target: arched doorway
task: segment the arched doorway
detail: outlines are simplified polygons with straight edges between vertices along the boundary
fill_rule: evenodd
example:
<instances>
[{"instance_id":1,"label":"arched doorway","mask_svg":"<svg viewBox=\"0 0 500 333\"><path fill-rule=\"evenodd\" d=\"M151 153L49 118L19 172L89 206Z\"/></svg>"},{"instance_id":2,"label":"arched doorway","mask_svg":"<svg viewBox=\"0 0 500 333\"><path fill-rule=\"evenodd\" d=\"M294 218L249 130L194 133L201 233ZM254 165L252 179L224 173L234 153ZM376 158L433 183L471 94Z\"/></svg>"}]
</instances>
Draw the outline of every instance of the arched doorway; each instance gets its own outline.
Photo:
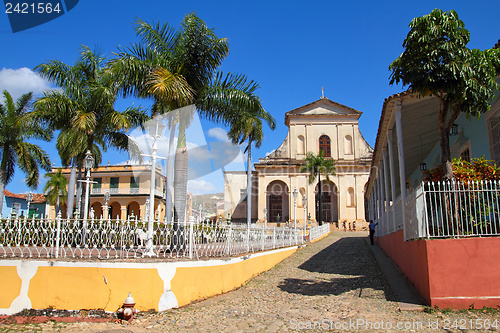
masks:
<instances>
[{"instance_id":1,"label":"arched doorway","mask_svg":"<svg viewBox=\"0 0 500 333\"><path fill-rule=\"evenodd\" d=\"M130 202L127 206L127 218L131 217L132 215L132 213L135 218L140 218L141 216L140 207L138 203L134 201L132 202Z\"/></svg>"},{"instance_id":2,"label":"arched doorway","mask_svg":"<svg viewBox=\"0 0 500 333\"><path fill-rule=\"evenodd\" d=\"M338 221L338 203L337 188L335 184L331 181L321 180L322 188L321 186L322 206L322 222L327 222L329 223ZM319 183L317 183L315 191L316 213L316 220L320 219L319 218Z\"/></svg>"},{"instance_id":3,"label":"arched doorway","mask_svg":"<svg viewBox=\"0 0 500 333\"><path fill-rule=\"evenodd\" d=\"M91 211L93 208L94 214L94 218L96 219L100 219L102 215L102 211L103 212L101 203L97 202L94 202L91 206ZM90 217L90 212L89 215Z\"/></svg>"},{"instance_id":4,"label":"arched doorway","mask_svg":"<svg viewBox=\"0 0 500 333\"><path fill-rule=\"evenodd\" d=\"M109 211L109 218L112 219L120 219L121 217L121 206L118 202L114 202L110 204Z\"/></svg>"},{"instance_id":5,"label":"arched doorway","mask_svg":"<svg viewBox=\"0 0 500 333\"><path fill-rule=\"evenodd\" d=\"M268 222L284 222L288 221L289 217L289 196L288 192L289 192L287 184L279 180L275 180L270 183L267 187L266 192L266 204L268 211Z\"/></svg>"}]
</instances>

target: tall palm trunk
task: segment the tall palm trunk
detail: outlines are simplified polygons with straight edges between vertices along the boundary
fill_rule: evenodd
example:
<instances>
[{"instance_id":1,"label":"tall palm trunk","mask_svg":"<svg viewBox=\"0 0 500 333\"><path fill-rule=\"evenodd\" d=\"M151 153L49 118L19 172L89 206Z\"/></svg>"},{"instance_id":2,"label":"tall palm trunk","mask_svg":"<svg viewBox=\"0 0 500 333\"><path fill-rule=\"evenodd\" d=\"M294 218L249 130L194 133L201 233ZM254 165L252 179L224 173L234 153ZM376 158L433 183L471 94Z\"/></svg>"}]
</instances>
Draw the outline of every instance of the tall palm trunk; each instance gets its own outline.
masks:
<instances>
[{"instance_id":1,"label":"tall palm trunk","mask_svg":"<svg viewBox=\"0 0 500 333\"><path fill-rule=\"evenodd\" d=\"M318 218L318 222L320 226L323 224L322 221L322 186L321 181L320 174L318 174L319 184L319 191L318 189L319 197L319 207Z\"/></svg>"},{"instance_id":2,"label":"tall palm trunk","mask_svg":"<svg viewBox=\"0 0 500 333\"><path fill-rule=\"evenodd\" d=\"M60 201L59 196L58 194L57 199L56 206L55 217L57 217L58 213L60 210Z\"/></svg>"},{"instance_id":3,"label":"tall palm trunk","mask_svg":"<svg viewBox=\"0 0 500 333\"><path fill-rule=\"evenodd\" d=\"M83 189L82 182L80 181L78 181L77 184L76 207L78 207L79 216L76 218L81 218L83 217L82 212L83 214L82 199L81 201ZM78 169L78 175L77 180L83 180L82 179L82 170L81 165Z\"/></svg>"},{"instance_id":4,"label":"tall palm trunk","mask_svg":"<svg viewBox=\"0 0 500 333\"><path fill-rule=\"evenodd\" d=\"M171 128L169 143L169 150L167 163L166 186L166 204L165 221L172 221L172 193L173 189L174 169L174 164L175 148L174 143L176 127L176 123L172 123Z\"/></svg>"},{"instance_id":5,"label":"tall palm trunk","mask_svg":"<svg viewBox=\"0 0 500 333\"><path fill-rule=\"evenodd\" d=\"M76 175L76 165L77 167L76 157L73 157L68 186L67 203L67 214L66 218L71 218L73 209L75 195Z\"/></svg>"},{"instance_id":6,"label":"tall palm trunk","mask_svg":"<svg viewBox=\"0 0 500 333\"><path fill-rule=\"evenodd\" d=\"M181 122L179 125L179 135L174 164L174 230L177 234L177 237L174 237L174 242L173 246L182 251L186 248L184 230L184 223L186 222L186 199L187 189L188 167L188 156L186 144L185 125Z\"/></svg>"},{"instance_id":7,"label":"tall palm trunk","mask_svg":"<svg viewBox=\"0 0 500 333\"><path fill-rule=\"evenodd\" d=\"M0 217L2 217L3 205L4 199L4 195L6 179L6 172L4 168L2 167L0 170Z\"/></svg>"},{"instance_id":8,"label":"tall palm trunk","mask_svg":"<svg viewBox=\"0 0 500 333\"><path fill-rule=\"evenodd\" d=\"M186 201L187 189L188 167L188 155L186 145L185 127L180 123L179 131L179 135L174 164L174 222L186 222Z\"/></svg>"},{"instance_id":9,"label":"tall palm trunk","mask_svg":"<svg viewBox=\"0 0 500 333\"><path fill-rule=\"evenodd\" d=\"M251 226L251 211L252 193L251 172L252 172L251 159L251 146L252 142L250 140L247 150L248 148L247 167L247 224L249 229Z\"/></svg>"}]
</instances>

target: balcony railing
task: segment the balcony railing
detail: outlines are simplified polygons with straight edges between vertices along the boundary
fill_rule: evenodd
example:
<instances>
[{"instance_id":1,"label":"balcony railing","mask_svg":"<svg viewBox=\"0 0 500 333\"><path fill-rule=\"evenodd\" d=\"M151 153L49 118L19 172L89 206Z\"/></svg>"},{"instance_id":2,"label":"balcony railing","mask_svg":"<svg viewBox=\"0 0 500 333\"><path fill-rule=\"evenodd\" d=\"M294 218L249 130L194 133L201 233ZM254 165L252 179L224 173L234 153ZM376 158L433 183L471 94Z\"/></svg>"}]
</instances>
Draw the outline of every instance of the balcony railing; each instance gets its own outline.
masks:
<instances>
[{"instance_id":1,"label":"balcony railing","mask_svg":"<svg viewBox=\"0 0 500 333\"><path fill-rule=\"evenodd\" d=\"M99 194L103 195L108 191L109 191L111 195L149 195L150 191L149 188L92 188L91 190L91 194L94 195L99 195ZM163 192L159 190L155 190L155 196L164 197L164 193Z\"/></svg>"}]
</instances>

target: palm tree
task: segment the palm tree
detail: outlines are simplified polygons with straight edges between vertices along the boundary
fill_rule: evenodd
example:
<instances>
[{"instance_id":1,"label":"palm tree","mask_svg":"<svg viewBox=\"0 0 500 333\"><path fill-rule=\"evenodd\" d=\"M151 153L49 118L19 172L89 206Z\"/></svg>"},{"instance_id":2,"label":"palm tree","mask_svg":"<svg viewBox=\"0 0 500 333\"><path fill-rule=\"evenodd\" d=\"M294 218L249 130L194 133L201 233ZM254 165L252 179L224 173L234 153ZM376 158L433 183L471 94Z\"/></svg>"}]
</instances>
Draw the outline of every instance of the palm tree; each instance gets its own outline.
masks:
<instances>
[{"instance_id":1,"label":"palm tree","mask_svg":"<svg viewBox=\"0 0 500 333\"><path fill-rule=\"evenodd\" d=\"M251 195L252 191L251 176L251 171L252 167L251 162L251 149L252 143L255 143L255 147L259 148L261 145L264 137L262 129L262 120L266 121L270 128L274 130L276 126L274 118L261 107L256 110L251 110L238 114L240 115L231 121L231 127L228 133L228 138L230 138L233 144L243 144L243 142L248 141L248 144L244 151L247 155L247 224L249 228L251 224Z\"/></svg>"},{"instance_id":2,"label":"palm tree","mask_svg":"<svg viewBox=\"0 0 500 333\"><path fill-rule=\"evenodd\" d=\"M62 172L62 169L59 169L57 173L50 173L45 176L48 179L43 190L45 194L47 200L51 205L55 205L56 209L56 217L60 209L60 205L66 203L67 189L68 181Z\"/></svg>"},{"instance_id":3,"label":"palm tree","mask_svg":"<svg viewBox=\"0 0 500 333\"><path fill-rule=\"evenodd\" d=\"M305 164L300 168L300 172L305 172L309 173L309 184L313 184L318 176L319 198L319 210L318 219L319 225L322 225L322 196L321 192L322 188L321 181L321 175L323 174L328 182L330 182L329 175L335 175L336 168L333 160L331 159L324 158L323 154L323 150L320 150L318 155L308 152L305 160Z\"/></svg>"},{"instance_id":4,"label":"palm tree","mask_svg":"<svg viewBox=\"0 0 500 333\"><path fill-rule=\"evenodd\" d=\"M136 126L141 125L149 118L140 108L130 107L122 112L116 110L114 106L117 97L118 87L111 72L106 69L106 59L98 52L93 52L87 46L82 46L79 59L73 67L56 60L52 60L39 65L35 68L42 76L54 82L61 87L63 91L50 91L34 103L34 117L45 122L55 129L61 130L56 143L63 166L71 165L68 195L68 218L70 217L73 205L77 166L81 166L86 151L90 150L98 166L102 161L102 151L106 151L109 146L126 152L129 147L129 141L127 136L124 132ZM137 153L139 149L135 149L131 153Z\"/></svg>"},{"instance_id":5,"label":"palm tree","mask_svg":"<svg viewBox=\"0 0 500 333\"><path fill-rule=\"evenodd\" d=\"M12 179L14 175L16 164L27 175L26 183L29 187L34 189L37 187L39 178L39 166L46 171L50 171L50 160L48 154L37 145L27 142L30 139L40 139L44 141L50 141L52 132L46 127L38 122L34 121L27 116L29 113L29 103L32 97L32 92L22 95L15 104L9 92L4 91L4 104L0 104L0 214L1 216L3 204L5 187Z\"/></svg>"},{"instance_id":6,"label":"palm tree","mask_svg":"<svg viewBox=\"0 0 500 333\"><path fill-rule=\"evenodd\" d=\"M236 114L245 110L253 110L260 107L260 100L254 93L256 86L253 81L247 82L246 76L216 72L229 52L227 40L216 36L212 29L208 28L204 22L193 13L185 16L179 30L158 23L152 24L137 20L135 29L143 44L134 45L119 54L119 58L112 63L118 78L122 76L125 94L132 93L140 97L153 97L155 101L153 112L164 113L193 104L201 116L209 120L228 124L231 120L236 118ZM190 114L187 112L180 115L178 126L179 132L175 157L174 175L174 221L184 220L186 200L188 155L186 144L185 130L189 124ZM167 179L172 176L167 169Z\"/></svg>"}]
</instances>

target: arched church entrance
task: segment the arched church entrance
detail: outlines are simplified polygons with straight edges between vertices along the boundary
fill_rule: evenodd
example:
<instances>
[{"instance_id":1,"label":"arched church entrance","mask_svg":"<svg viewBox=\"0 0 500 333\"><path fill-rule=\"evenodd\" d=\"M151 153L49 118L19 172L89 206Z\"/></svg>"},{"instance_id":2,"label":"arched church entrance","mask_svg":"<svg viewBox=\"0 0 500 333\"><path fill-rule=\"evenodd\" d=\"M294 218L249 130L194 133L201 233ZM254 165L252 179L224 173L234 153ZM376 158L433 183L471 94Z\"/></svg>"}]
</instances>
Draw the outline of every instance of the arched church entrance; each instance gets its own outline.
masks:
<instances>
[{"instance_id":1,"label":"arched church entrance","mask_svg":"<svg viewBox=\"0 0 500 333\"><path fill-rule=\"evenodd\" d=\"M268 222L284 222L288 221L289 217L289 203L288 192L289 192L287 184L279 180L275 180L270 183L267 187L266 192L266 202L268 209Z\"/></svg>"},{"instance_id":2,"label":"arched church entrance","mask_svg":"<svg viewBox=\"0 0 500 333\"><path fill-rule=\"evenodd\" d=\"M335 184L331 181L321 180L322 188L321 186L322 206L322 221L330 223L338 221L338 203L337 188ZM316 220L320 219L319 218L319 201L319 182L315 189L316 215Z\"/></svg>"}]
</instances>

